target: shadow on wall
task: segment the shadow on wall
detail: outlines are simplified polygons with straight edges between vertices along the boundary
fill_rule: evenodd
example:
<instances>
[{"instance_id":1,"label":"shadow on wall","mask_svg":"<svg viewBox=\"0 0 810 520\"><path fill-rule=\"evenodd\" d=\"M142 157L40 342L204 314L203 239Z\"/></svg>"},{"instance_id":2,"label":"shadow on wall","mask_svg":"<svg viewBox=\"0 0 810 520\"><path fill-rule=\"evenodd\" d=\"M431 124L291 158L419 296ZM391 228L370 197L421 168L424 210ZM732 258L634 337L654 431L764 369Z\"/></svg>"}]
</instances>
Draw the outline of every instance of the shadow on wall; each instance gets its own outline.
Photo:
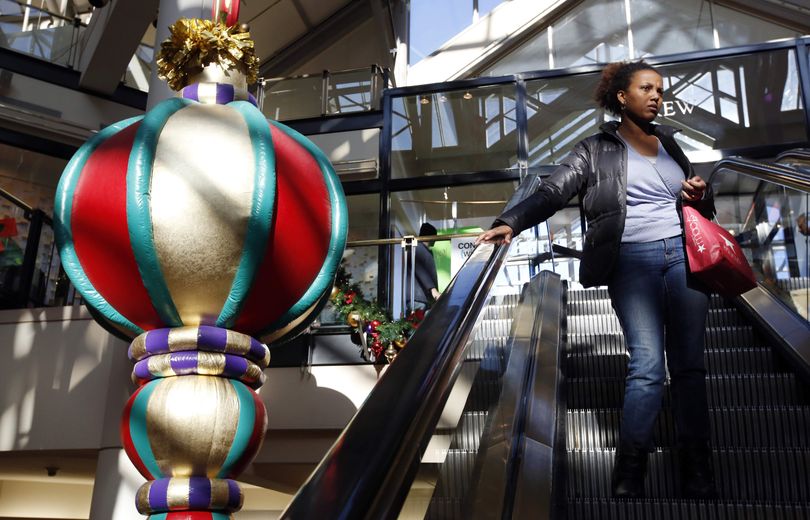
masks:
<instances>
[{"instance_id":1,"label":"shadow on wall","mask_svg":"<svg viewBox=\"0 0 810 520\"><path fill-rule=\"evenodd\" d=\"M82 307L0 311L0 424L0 451L21 450L59 450L98 449L102 444L102 438L109 402L120 401L119 413L133 387L130 381L126 357L127 344L111 336L94 322Z\"/></svg>"}]
</instances>

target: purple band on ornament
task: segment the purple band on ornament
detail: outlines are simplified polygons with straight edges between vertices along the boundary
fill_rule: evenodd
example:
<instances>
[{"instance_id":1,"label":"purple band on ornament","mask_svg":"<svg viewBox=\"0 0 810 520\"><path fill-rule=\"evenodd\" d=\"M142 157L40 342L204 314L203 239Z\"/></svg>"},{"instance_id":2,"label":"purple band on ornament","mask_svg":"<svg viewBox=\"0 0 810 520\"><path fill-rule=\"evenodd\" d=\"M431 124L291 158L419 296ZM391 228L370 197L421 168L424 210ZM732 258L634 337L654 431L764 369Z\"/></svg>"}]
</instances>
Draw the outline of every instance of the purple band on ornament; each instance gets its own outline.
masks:
<instances>
[{"instance_id":1,"label":"purple band on ornament","mask_svg":"<svg viewBox=\"0 0 810 520\"><path fill-rule=\"evenodd\" d=\"M149 370L148 364L148 360L144 360L144 362L137 362L133 371L135 377L140 380L151 380L154 376Z\"/></svg>"},{"instance_id":2,"label":"purple band on ornament","mask_svg":"<svg viewBox=\"0 0 810 520\"><path fill-rule=\"evenodd\" d=\"M198 374L215 376L238 380L250 387L256 389L264 383L264 377L260 368L254 363L241 356L221 353L208 354L219 357L221 361L211 364L210 358L200 367L200 351L180 351L169 354L162 354L143 359L136 363L133 372L133 376L138 384L160 378ZM162 360L168 355L169 365L168 368ZM150 366L150 360L157 363Z\"/></svg>"},{"instance_id":3,"label":"purple band on ornament","mask_svg":"<svg viewBox=\"0 0 810 520\"><path fill-rule=\"evenodd\" d=\"M257 99L249 92L243 89L236 89L232 84L216 83L214 88L215 100L216 104L227 104L234 101L245 100L258 107ZM199 83L184 87L181 91L181 97L195 101L202 102L206 102L200 100ZM209 95L205 92L204 97Z\"/></svg>"},{"instance_id":4,"label":"purple band on ornament","mask_svg":"<svg viewBox=\"0 0 810 520\"><path fill-rule=\"evenodd\" d=\"M252 337L250 338L251 344L250 349L250 353L249 357L259 360L264 360L267 354L266 346L254 338Z\"/></svg>"},{"instance_id":5,"label":"purple band on ornament","mask_svg":"<svg viewBox=\"0 0 810 520\"><path fill-rule=\"evenodd\" d=\"M211 483L208 478L202 477L189 477L189 510L205 510L209 508L211 500Z\"/></svg>"},{"instance_id":6,"label":"purple band on ornament","mask_svg":"<svg viewBox=\"0 0 810 520\"><path fill-rule=\"evenodd\" d=\"M170 480L169 478L164 478L153 481L149 489L149 495L148 499L150 508L155 511L168 511L167 492Z\"/></svg>"},{"instance_id":7,"label":"purple band on ornament","mask_svg":"<svg viewBox=\"0 0 810 520\"><path fill-rule=\"evenodd\" d=\"M187 352L202 351L216 353L227 353L231 355L246 357L263 368L269 364L270 356L268 348L262 343L248 335L212 326L200 326L198 327L183 327L180 333L173 335L170 331L179 329L157 329L146 332L134 340L130 346L128 351L130 359L138 362L150 357L167 354L174 352Z\"/></svg>"},{"instance_id":8,"label":"purple band on ornament","mask_svg":"<svg viewBox=\"0 0 810 520\"><path fill-rule=\"evenodd\" d=\"M211 326L199 326L197 343L198 347L206 347L203 349L216 352L224 352L227 344L227 330L225 329Z\"/></svg>"},{"instance_id":9,"label":"purple band on ornament","mask_svg":"<svg viewBox=\"0 0 810 520\"><path fill-rule=\"evenodd\" d=\"M186 87L182 90L182 97L188 99L199 101L198 93L199 83L194 84Z\"/></svg>"},{"instance_id":10,"label":"purple band on ornament","mask_svg":"<svg viewBox=\"0 0 810 520\"><path fill-rule=\"evenodd\" d=\"M225 364L225 368L223 372L224 375L233 375L237 374L242 375L246 374L248 367L248 363L245 358L228 355L226 355Z\"/></svg>"},{"instance_id":11,"label":"purple band on ornament","mask_svg":"<svg viewBox=\"0 0 810 520\"><path fill-rule=\"evenodd\" d=\"M236 481L228 479L227 482L229 490L229 495L228 508L233 510L237 510L240 505L240 498L241 494L240 489Z\"/></svg>"},{"instance_id":12,"label":"purple band on ornament","mask_svg":"<svg viewBox=\"0 0 810 520\"><path fill-rule=\"evenodd\" d=\"M165 328L163 329L156 329L148 332L145 339L145 347L147 354L151 354L160 353L166 350L168 343L170 329Z\"/></svg>"},{"instance_id":13,"label":"purple band on ornament","mask_svg":"<svg viewBox=\"0 0 810 520\"><path fill-rule=\"evenodd\" d=\"M235 93L233 85L225 84L219 85L218 83L216 91L216 100L217 104L227 104L235 99Z\"/></svg>"},{"instance_id":14,"label":"purple band on ornament","mask_svg":"<svg viewBox=\"0 0 810 520\"><path fill-rule=\"evenodd\" d=\"M170 363L172 369L176 375L185 375L197 373L198 361L197 351L184 351L182 352L175 352L170 355Z\"/></svg>"}]
</instances>

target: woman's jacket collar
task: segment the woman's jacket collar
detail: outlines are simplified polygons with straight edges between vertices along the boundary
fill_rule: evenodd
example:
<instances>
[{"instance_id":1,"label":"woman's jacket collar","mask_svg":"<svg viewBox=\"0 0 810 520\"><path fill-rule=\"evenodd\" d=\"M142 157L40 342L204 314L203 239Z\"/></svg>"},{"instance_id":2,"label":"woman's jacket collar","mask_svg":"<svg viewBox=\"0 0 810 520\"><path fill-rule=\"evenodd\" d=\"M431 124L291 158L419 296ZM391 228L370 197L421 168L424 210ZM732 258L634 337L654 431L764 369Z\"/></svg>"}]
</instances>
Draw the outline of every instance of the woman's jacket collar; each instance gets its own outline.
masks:
<instances>
[{"instance_id":1,"label":"woman's jacket collar","mask_svg":"<svg viewBox=\"0 0 810 520\"><path fill-rule=\"evenodd\" d=\"M659 137L669 138L673 138L674 134L681 131L680 129L672 126L666 125L652 124L653 130L653 134ZM601 132L609 134L617 138L619 138L617 134L619 126L619 121L609 121L600 125L599 129Z\"/></svg>"}]
</instances>

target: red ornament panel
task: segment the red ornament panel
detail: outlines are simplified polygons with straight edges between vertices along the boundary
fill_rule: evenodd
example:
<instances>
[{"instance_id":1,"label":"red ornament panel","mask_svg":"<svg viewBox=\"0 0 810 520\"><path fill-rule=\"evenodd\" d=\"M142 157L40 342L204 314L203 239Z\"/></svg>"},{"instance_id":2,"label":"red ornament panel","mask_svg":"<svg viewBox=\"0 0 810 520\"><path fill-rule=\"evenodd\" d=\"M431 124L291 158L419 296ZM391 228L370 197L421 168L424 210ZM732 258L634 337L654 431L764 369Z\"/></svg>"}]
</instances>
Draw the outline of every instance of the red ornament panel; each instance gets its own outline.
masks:
<instances>
[{"instance_id":1,"label":"red ornament panel","mask_svg":"<svg viewBox=\"0 0 810 520\"><path fill-rule=\"evenodd\" d=\"M282 316L302 297L322 268L328 249L331 237L331 203L322 171L313 157L293 139L272 125L271 132L276 156L277 188L274 218L262 266L257 274L246 302L237 320L235 329L250 334L255 334Z\"/></svg>"},{"instance_id":2,"label":"red ornament panel","mask_svg":"<svg viewBox=\"0 0 810 520\"><path fill-rule=\"evenodd\" d=\"M103 142L86 161L74 193L71 220L73 240L76 253L85 272L94 288L117 310L125 317L143 329L159 328L163 325L142 283L131 245L127 226L126 203L126 175L129 156L139 123L134 123Z\"/></svg>"}]
</instances>

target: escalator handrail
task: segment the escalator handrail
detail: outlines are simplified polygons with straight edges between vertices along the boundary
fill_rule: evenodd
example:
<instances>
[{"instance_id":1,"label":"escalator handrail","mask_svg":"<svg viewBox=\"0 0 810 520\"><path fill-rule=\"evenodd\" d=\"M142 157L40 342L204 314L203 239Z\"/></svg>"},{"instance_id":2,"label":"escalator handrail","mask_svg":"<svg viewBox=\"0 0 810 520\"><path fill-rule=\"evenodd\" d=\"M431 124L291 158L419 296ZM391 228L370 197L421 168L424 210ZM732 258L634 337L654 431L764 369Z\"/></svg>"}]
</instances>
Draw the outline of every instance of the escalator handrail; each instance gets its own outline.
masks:
<instances>
[{"instance_id":1,"label":"escalator handrail","mask_svg":"<svg viewBox=\"0 0 810 520\"><path fill-rule=\"evenodd\" d=\"M798 148L794 149L788 150L777 155L774 162L802 168L805 166L810 166L810 148Z\"/></svg>"},{"instance_id":2,"label":"escalator handrail","mask_svg":"<svg viewBox=\"0 0 810 520\"><path fill-rule=\"evenodd\" d=\"M730 170L748 176L804 192L810 192L810 178L804 173L792 167L780 164L768 163L737 157L731 157L720 160L716 163L710 176L710 180L721 171Z\"/></svg>"},{"instance_id":3,"label":"escalator handrail","mask_svg":"<svg viewBox=\"0 0 810 520\"><path fill-rule=\"evenodd\" d=\"M399 511L418 468L419 456L424 450L461 368L467 340L507 254L508 247L484 245L476 248L401 352L376 384L361 407L280 517L284 519L316 518L347 519L394 517ZM520 185L506 207L511 207L534 192L539 182L536 177L531 177Z\"/></svg>"}]
</instances>

